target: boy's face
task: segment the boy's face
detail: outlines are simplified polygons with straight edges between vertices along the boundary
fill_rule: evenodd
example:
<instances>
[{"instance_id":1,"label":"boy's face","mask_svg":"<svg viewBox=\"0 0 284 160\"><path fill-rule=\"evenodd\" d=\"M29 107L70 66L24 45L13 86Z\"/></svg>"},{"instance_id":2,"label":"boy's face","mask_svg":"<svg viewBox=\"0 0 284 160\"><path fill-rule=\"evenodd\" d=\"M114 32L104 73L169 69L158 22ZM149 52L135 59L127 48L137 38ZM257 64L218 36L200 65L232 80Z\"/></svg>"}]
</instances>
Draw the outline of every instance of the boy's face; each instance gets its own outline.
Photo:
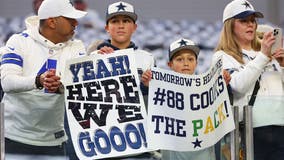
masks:
<instances>
[{"instance_id":1,"label":"boy's face","mask_svg":"<svg viewBox=\"0 0 284 160\"><path fill-rule=\"evenodd\" d=\"M111 43L116 46L118 45L130 43L132 34L136 31L137 26L134 22L129 16L121 15L117 15L110 19L105 27L106 30L109 34L111 38Z\"/></svg>"},{"instance_id":2,"label":"boy's face","mask_svg":"<svg viewBox=\"0 0 284 160\"><path fill-rule=\"evenodd\" d=\"M185 49L177 52L174 56L171 61L168 62L168 66L174 71L179 73L188 74L192 74L194 73L197 66L197 61L195 53L193 51L186 49Z\"/></svg>"}]
</instances>

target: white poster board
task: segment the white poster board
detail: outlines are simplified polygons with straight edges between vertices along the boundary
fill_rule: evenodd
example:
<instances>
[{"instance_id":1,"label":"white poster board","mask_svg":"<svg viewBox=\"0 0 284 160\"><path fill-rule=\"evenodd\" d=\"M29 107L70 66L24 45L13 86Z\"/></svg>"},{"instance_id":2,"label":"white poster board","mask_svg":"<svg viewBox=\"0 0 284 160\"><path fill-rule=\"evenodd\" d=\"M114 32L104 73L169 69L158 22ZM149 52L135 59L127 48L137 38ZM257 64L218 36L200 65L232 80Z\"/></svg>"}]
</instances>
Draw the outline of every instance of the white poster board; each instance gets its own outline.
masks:
<instances>
[{"instance_id":1,"label":"white poster board","mask_svg":"<svg viewBox=\"0 0 284 160\"><path fill-rule=\"evenodd\" d=\"M146 122L147 116L138 78L137 69L135 65L135 61L133 49L116 51L114 54L102 55L98 54L70 60L67 62L63 80L65 87L65 96L67 116L74 148L79 159L98 159L110 157L114 157L131 154L135 154L147 151L146 128Z\"/></svg>"},{"instance_id":2,"label":"white poster board","mask_svg":"<svg viewBox=\"0 0 284 160\"><path fill-rule=\"evenodd\" d=\"M161 149L179 151L194 151L203 149L211 146L218 142L223 136L235 128L234 122L226 86L222 74L222 61L220 58L206 73L199 75L187 75L167 70L152 68L152 79L149 85L148 112L148 131L147 133L148 147L152 149Z\"/></svg>"}]
</instances>

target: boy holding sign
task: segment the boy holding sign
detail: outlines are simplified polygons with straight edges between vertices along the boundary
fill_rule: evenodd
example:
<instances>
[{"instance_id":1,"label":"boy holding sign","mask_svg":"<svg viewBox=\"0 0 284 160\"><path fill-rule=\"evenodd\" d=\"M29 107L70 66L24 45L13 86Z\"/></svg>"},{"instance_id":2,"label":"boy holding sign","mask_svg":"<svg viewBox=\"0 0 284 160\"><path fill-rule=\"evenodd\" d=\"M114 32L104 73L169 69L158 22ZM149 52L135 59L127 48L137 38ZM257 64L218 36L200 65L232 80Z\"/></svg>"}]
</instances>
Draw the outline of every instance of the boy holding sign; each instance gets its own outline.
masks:
<instances>
[{"instance_id":1,"label":"boy holding sign","mask_svg":"<svg viewBox=\"0 0 284 160\"><path fill-rule=\"evenodd\" d=\"M177 40L172 43L171 44L169 48L169 60L168 65L170 69L176 72L190 75L194 74L195 70L197 66L197 60L200 49L199 48L193 41L186 39L182 38L178 40ZM188 152L190 151L184 152L172 151L166 150L162 151L162 159L165 160L169 160L173 159L184 160L215 160L216 158L215 159L214 147L211 147L200 151ZM142 81L145 86L148 86L152 76L152 71L148 70L142 74ZM230 76L227 72L223 72L225 80L227 84L230 80Z\"/></svg>"},{"instance_id":2,"label":"boy holding sign","mask_svg":"<svg viewBox=\"0 0 284 160\"><path fill-rule=\"evenodd\" d=\"M132 34L136 31L137 27L136 21L138 17L134 9L133 5L122 1L121 1L110 4L108 7L106 14L106 24L105 29L109 35L110 38L96 45L97 51L92 52L91 54L108 54L112 53L117 50L127 49L132 48L134 49L135 57L136 64L139 77L141 76L144 71L150 68L155 65L154 58L152 54L147 52L143 50L139 50L133 41L131 41ZM155 157L152 152L147 152L141 154L124 157L112 158L112 160L121 160L132 159L130 160L138 159L142 160L145 159L154 159ZM147 102L148 88L141 83L140 88L143 94L144 99L146 104ZM89 46L89 48L93 48L95 46Z\"/></svg>"},{"instance_id":3,"label":"boy holding sign","mask_svg":"<svg viewBox=\"0 0 284 160\"><path fill-rule=\"evenodd\" d=\"M121 1L119 2L113 3L109 5L107 10L106 17L106 24L105 29L109 35L110 38L100 43L96 44L98 49L90 54L108 54L112 53L116 50L126 49L133 48L135 52L135 57L138 73L140 77L144 71L155 65L154 56L150 53L139 49L131 39L137 28L136 22L138 17L135 11L134 6L125 2ZM147 98L148 88L141 83L140 87L142 92L145 100ZM90 49L95 46L89 46ZM147 108L147 100L145 102Z\"/></svg>"}]
</instances>

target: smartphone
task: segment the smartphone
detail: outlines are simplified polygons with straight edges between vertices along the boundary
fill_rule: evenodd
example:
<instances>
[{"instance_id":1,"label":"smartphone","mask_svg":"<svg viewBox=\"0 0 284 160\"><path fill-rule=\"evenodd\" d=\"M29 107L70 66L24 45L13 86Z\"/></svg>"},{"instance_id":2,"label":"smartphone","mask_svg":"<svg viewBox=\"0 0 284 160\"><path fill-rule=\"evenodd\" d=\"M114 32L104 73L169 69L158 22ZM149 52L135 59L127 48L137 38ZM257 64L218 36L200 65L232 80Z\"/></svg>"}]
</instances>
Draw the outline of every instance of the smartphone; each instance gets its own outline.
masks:
<instances>
[{"instance_id":1,"label":"smartphone","mask_svg":"<svg viewBox=\"0 0 284 160\"><path fill-rule=\"evenodd\" d=\"M280 28L274 28L273 31L273 36L275 37L275 41L273 45L272 46L271 51L272 55L274 53L276 49L278 49L282 47L282 35L283 37L282 33L282 29Z\"/></svg>"}]
</instances>

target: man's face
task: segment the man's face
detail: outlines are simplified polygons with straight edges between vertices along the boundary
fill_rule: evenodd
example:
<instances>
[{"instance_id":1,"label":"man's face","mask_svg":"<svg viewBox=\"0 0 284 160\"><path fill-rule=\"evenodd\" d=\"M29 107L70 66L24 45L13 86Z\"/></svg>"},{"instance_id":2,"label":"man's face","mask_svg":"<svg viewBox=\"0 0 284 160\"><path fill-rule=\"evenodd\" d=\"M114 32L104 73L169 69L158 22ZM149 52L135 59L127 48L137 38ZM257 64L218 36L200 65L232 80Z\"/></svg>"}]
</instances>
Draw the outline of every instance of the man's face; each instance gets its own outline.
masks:
<instances>
[{"instance_id":1,"label":"man's face","mask_svg":"<svg viewBox=\"0 0 284 160\"><path fill-rule=\"evenodd\" d=\"M53 42L56 43L60 43L65 42L71 39L73 36L75 32L75 29L78 24L77 20L75 19L65 17L61 16L53 18L52 17L51 21L54 33L53 34L54 39Z\"/></svg>"}]
</instances>

